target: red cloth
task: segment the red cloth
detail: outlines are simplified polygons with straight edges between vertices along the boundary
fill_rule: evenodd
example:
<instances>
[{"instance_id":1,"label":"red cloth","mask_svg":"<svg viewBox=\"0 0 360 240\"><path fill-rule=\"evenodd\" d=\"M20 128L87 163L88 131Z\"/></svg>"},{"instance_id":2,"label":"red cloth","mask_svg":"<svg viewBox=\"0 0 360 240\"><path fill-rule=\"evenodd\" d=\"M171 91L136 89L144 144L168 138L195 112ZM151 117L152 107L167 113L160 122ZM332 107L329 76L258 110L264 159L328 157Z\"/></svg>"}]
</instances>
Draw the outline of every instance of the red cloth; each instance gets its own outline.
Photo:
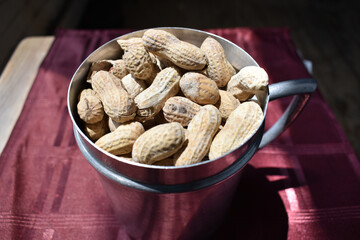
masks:
<instances>
[{"instance_id":1,"label":"red cloth","mask_svg":"<svg viewBox=\"0 0 360 240\"><path fill-rule=\"evenodd\" d=\"M82 155L75 142L66 104L67 89L72 75L84 59L96 48L109 40L127 32L126 30L104 30L98 31L59 30L53 45L41 66L13 132L0 158L0 239L116 239L119 230L108 199L97 177L97 173L88 163ZM340 127L323 98L317 91L296 122L279 138L255 155L244 171L244 176L238 188L227 219L212 239L360 239L360 164ZM250 53L259 64L266 69L272 82L309 77L290 38L288 29L263 29L234 28L230 29L213 29L209 31L229 39ZM288 99L271 102L268 109L266 125L270 126L283 112Z\"/></svg>"}]
</instances>

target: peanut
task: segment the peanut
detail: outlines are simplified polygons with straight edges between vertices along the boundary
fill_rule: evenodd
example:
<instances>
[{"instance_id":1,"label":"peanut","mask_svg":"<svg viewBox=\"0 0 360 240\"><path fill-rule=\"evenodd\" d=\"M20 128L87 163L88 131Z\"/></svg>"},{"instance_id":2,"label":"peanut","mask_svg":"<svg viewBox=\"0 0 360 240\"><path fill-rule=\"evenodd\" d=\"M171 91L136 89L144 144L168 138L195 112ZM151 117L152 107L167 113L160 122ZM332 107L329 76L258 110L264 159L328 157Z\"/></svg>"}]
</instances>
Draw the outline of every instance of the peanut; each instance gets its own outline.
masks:
<instances>
[{"instance_id":1,"label":"peanut","mask_svg":"<svg viewBox=\"0 0 360 240\"><path fill-rule=\"evenodd\" d=\"M120 155L130 153L132 150L133 145L139 136L144 133L144 129L140 122L133 122L132 123L120 125L116 130L103 136L95 142L95 145L112 154L116 155Z\"/></svg>"},{"instance_id":2,"label":"peanut","mask_svg":"<svg viewBox=\"0 0 360 240\"><path fill-rule=\"evenodd\" d=\"M125 90L122 83L121 79L112 74L109 70L109 74L110 72L112 82L117 86L115 87Z\"/></svg>"},{"instance_id":3,"label":"peanut","mask_svg":"<svg viewBox=\"0 0 360 240\"><path fill-rule=\"evenodd\" d=\"M179 90L179 84L180 76L178 72L173 68L169 67L159 72L151 85L146 89L135 97L135 102L138 108L137 114L140 118L147 119L153 118L161 109L164 105L167 99L175 95Z\"/></svg>"},{"instance_id":4,"label":"peanut","mask_svg":"<svg viewBox=\"0 0 360 240\"><path fill-rule=\"evenodd\" d=\"M185 96L191 100L199 104L214 104L218 101L220 96L219 94L219 90L215 82L209 78L202 74L193 72L189 72L184 74L180 80L180 87Z\"/></svg>"},{"instance_id":5,"label":"peanut","mask_svg":"<svg viewBox=\"0 0 360 240\"><path fill-rule=\"evenodd\" d=\"M211 105L206 105L201 107L199 112L194 116L190 123L188 127L188 145L178 158L176 159L175 166L180 166L192 164L200 162L207 154L209 150L211 142L214 136L218 130L221 122L221 116L219 110L215 106Z\"/></svg>"},{"instance_id":6,"label":"peanut","mask_svg":"<svg viewBox=\"0 0 360 240\"><path fill-rule=\"evenodd\" d=\"M242 90L240 88L231 86L233 84L230 84L231 80L230 79L227 90L230 93L237 99L241 102L243 102L253 97L255 95L250 93L249 93Z\"/></svg>"},{"instance_id":7,"label":"peanut","mask_svg":"<svg viewBox=\"0 0 360 240\"><path fill-rule=\"evenodd\" d=\"M175 96L170 98L165 102L164 108L163 106L163 111L165 119L169 122L178 122L183 126L187 126L191 120L200 109L201 106L184 97L179 96Z\"/></svg>"},{"instance_id":8,"label":"peanut","mask_svg":"<svg viewBox=\"0 0 360 240\"><path fill-rule=\"evenodd\" d=\"M125 62L123 59L118 59L120 60L115 60L110 62L114 65L109 69L110 74L111 73L118 78L121 79L127 75L129 73L126 67Z\"/></svg>"},{"instance_id":9,"label":"peanut","mask_svg":"<svg viewBox=\"0 0 360 240\"><path fill-rule=\"evenodd\" d=\"M87 77L87 80L90 84L91 82L91 77L97 72L102 70L106 71L110 71L108 70L114 65L108 60L101 60L99 61L93 62L90 67Z\"/></svg>"},{"instance_id":10,"label":"peanut","mask_svg":"<svg viewBox=\"0 0 360 240\"><path fill-rule=\"evenodd\" d=\"M265 70L259 67L255 66L246 66L239 71L236 75L232 76L227 86L227 91L228 91L241 101L245 101L250 98L255 94L256 94L259 99L267 89L269 79L267 74Z\"/></svg>"},{"instance_id":11,"label":"peanut","mask_svg":"<svg viewBox=\"0 0 360 240\"><path fill-rule=\"evenodd\" d=\"M146 83L144 80L138 79L134 77L130 74L129 74L124 77L121 80L122 85L126 91L127 91L131 98L135 98L140 92L144 91L147 87Z\"/></svg>"},{"instance_id":12,"label":"peanut","mask_svg":"<svg viewBox=\"0 0 360 240\"><path fill-rule=\"evenodd\" d=\"M102 120L96 123L92 124L85 123L85 133L92 141L96 141L107 133L109 132L109 130L107 122L108 120L106 116L104 116Z\"/></svg>"},{"instance_id":13,"label":"peanut","mask_svg":"<svg viewBox=\"0 0 360 240\"><path fill-rule=\"evenodd\" d=\"M165 58L169 60L176 65L184 69L191 70L200 70L204 68L207 64L205 56L201 49L194 45L187 42L182 41L172 34L165 31L161 30L150 29L145 32L142 38L146 49L151 52L155 55Z\"/></svg>"},{"instance_id":14,"label":"peanut","mask_svg":"<svg viewBox=\"0 0 360 240\"><path fill-rule=\"evenodd\" d=\"M153 69L153 63L149 54L146 50L144 46L141 38L132 38L127 40L117 40L118 43L124 51L123 60L124 58L125 65L128 71L135 77L141 79L146 79L150 77L152 73Z\"/></svg>"},{"instance_id":15,"label":"peanut","mask_svg":"<svg viewBox=\"0 0 360 240\"><path fill-rule=\"evenodd\" d=\"M129 95L125 90L119 87L113 82L118 80L114 75L108 72L104 71L100 71L93 75L92 80L92 86L95 91L99 95L104 108L105 113L115 121L118 122L125 122L130 120L135 117L136 106L133 99Z\"/></svg>"},{"instance_id":16,"label":"peanut","mask_svg":"<svg viewBox=\"0 0 360 240\"><path fill-rule=\"evenodd\" d=\"M102 120L104 115L104 111L103 106L98 95L97 96L96 92L91 89L85 89L80 93L79 100L79 101L77 105L77 110L80 117L84 122L91 124L93 124Z\"/></svg>"},{"instance_id":17,"label":"peanut","mask_svg":"<svg viewBox=\"0 0 360 240\"><path fill-rule=\"evenodd\" d=\"M268 85L269 81L269 80L268 76L266 72L263 68L256 66L247 66L243 68L237 73L237 74L232 77L233 81L236 82L239 87L240 88L245 91L250 93L255 94L259 91L265 91Z\"/></svg>"},{"instance_id":18,"label":"peanut","mask_svg":"<svg viewBox=\"0 0 360 240\"><path fill-rule=\"evenodd\" d=\"M224 122L228 118L232 111L234 111L240 104L239 100L235 98L232 94L228 92L223 90L219 90L220 98L220 99L216 104L215 106L218 107L219 110L221 114L222 119Z\"/></svg>"},{"instance_id":19,"label":"peanut","mask_svg":"<svg viewBox=\"0 0 360 240\"><path fill-rule=\"evenodd\" d=\"M201 50L205 53L208 63L208 67L206 68L207 76L211 79L216 82L218 88L226 86L230 79L234 74L233 68L226 58L224 50L220 43L211 37L207 37L204 41L201 46Z\"/></svg>"},{"instance_id":20,"label":"peanut","mask_svg":"<svg viewBox=\"0 0 360 240\"><path fill-rule=\"evenodd\" d=\"M168 158L180 149L184 141L185 137L185 132L181 124L176 122L172 123L162 124L152 128L148 130L139 137L136 141L133 147L132 155L133 161L146 164L152 164L155 162Z\"/></svg>"},{"instance_id":21,"label":"peanut","mask_svg":"<svg viewBox=\"0 0 360 240\"><path fill-rule=\"evenodd\" d=\"M211 145L209 155L210 159L213 159L219 157L232 150L238 147L244 143L254 134L257 129L261 124L263 120L263 114L259 104L253 101L251 101L242 103L231 113L226 122L224 126L215 137Z\"/></svg>"}]
</instances>

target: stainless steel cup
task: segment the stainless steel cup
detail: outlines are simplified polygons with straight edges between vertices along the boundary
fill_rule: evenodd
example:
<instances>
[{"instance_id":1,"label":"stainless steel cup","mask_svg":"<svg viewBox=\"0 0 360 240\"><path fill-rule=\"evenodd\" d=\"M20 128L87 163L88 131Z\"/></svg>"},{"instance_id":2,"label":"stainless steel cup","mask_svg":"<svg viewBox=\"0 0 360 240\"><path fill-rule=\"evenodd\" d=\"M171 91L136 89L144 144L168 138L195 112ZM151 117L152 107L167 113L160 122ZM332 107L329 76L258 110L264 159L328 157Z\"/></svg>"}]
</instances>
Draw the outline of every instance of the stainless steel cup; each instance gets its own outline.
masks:
<instances>
[{"instance_id":1,"label":"stainless steel cup","mask_svg":"<svg viewBox=\"0 0 360 240\"><path fill-rule=\"evenodd\" d=\"M263 147L274 139L293 122L309 100L311 93L315 91L317 84L314 79L301 79L282 82L270 85L265 93L261 96L257 96L264 113L264 118L262 123L254 134L240 147L216 159L187 166L176 167L148 165L125 161L102 150L86 137L83 131L83 124L79 118L76 110L77 98L81 90L86 87L86 76L92 62L104 59L119 59L123 53L116 42L117 39L127 39L133 37L141 37L146 30L142 30L121 36L108 42L93 52L80 66L75 73L70 84L68 94L68 107L74 126L74 133L78 146L87 160L98 172L103 185L110 199L119 222L119 231L134 239L201 239L210 236L217 228L221 224L240 178L242 169L252 157L258 149ZM258 66L254 59L241 48L227 40L213 34L193 29L179 28L160 28L172 33L180 39L200 46L206 37L211 36L221 43L230 62L238 70L245 66L252 65ZM294 95L293 99L281 117L268 131L264 133L264 125L268 102L274 99Z\"/></svg>"}]
</instances>

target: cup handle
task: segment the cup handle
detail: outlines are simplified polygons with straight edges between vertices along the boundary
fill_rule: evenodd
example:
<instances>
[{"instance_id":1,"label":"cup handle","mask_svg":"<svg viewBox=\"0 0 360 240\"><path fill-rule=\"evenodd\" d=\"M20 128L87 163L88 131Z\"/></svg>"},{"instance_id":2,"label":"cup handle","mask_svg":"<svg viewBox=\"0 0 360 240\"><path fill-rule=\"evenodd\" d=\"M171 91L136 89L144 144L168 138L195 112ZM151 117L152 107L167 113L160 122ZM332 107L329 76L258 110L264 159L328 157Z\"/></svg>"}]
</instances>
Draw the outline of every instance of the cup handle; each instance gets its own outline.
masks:
<instances>
[{"instance_id":1,"label":"cup handle","mask_svg":"<svg viewBox=\"0 0 360 240\"><path fill-rule=\"evenodd\" d=\"M287 108L282 115L273 126L264 133L262 140L259 146L259 149L263 148L277 137L296 119L303 109L310 98L312 93L316 90L317 86L317 81L314 79L308 78L310 79L304 79L290 80L276 83L269 85L269 101L271 101L284 97L295 95L290 103Z\"/></svg>"}]
</instances>

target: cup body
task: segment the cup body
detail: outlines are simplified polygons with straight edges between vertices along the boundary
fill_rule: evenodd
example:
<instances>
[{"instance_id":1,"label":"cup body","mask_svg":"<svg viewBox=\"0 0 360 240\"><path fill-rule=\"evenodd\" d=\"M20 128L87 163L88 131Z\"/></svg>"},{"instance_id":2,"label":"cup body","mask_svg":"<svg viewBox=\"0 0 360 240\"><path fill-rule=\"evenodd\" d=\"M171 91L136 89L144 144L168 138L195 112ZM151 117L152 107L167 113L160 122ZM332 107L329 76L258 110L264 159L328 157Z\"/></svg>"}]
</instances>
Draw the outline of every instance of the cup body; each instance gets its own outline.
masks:
<instances>
[{"instance_id":1,"label":"cup body","mask_svg":"<svg viewBox=\"0 0 360 240\"><path fill-rule=\"evenodd\" d=\"M241 175L240 171L218 183L198 190L175 193L157 193L136 189L119 184L103 175L100 176L101 181L110 199L123 233L132 239L208 239L222 223L229 207Z\"/></svg>"},{"instance_id":2,"label":"cup body","mask_svg":"<svg viewBox=\"0 0 360 240\"><path fill-rule=\"evenodd\" d=\"M82 131L83 125L77 114L76 105L78 96L81 90L87 87L86 76L92 62L104 59L116 59L121 57L122 52L116 41L118 39L127 39L133 37L141 37L145 30L124 35L111 41L94 51L81 65L75 73L70 83L68 95L68 104L70 115L74 125L74 133L78 145L87 160L98 172L102 183L113 205L114 210L119 221L119 228L132 239L200 239L208 237L221 223L237 186L243 168L255 153L260 143L264 130L264 120L255 133L240 147L216 159L187 166L176 167L160 166L153 166L125 161L104 151L91 142ZM194 44L198 46L209 36L215 38L223 47L226 55L231 64L238 70L245 66L251 65L258 66L255 60L241 48L227 40L213 34L197 30L182 28L162 28L172 33L180 39ZM259 101L265 116L269 98L268 90Z\"/></svg>"}]
</instances>

